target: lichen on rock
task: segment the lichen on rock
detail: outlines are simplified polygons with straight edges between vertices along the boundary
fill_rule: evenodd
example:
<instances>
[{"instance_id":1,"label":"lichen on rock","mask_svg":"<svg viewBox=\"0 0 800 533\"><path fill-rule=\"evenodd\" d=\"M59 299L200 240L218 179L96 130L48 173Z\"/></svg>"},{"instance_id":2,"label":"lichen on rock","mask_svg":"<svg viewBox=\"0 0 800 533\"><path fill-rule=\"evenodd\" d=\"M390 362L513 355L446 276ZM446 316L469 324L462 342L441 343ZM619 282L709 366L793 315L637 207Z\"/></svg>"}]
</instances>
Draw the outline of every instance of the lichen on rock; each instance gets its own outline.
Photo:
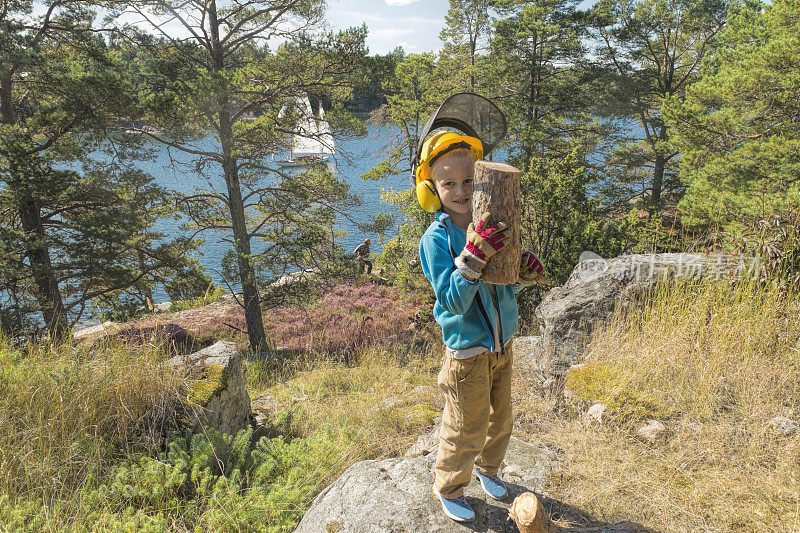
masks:
<instances>
[{"instance_id":1,"label":"lichen on rock","mask_svg":"<svg viewBox=\"0 0 800 533\"><path fill-rule=\"evenodd\" d=\"M192 424L200 426L210 426L224 433L233 434L249 425L251 402L244 383L241 355L233 342L221 341L188 356L176 356L168 361L168 365L173 366L187 378L187 402L192 418Z\"/></svg>"},{"instance_id":2,"label":"lichen on rock","mask_svg":"<svg viewBox=\"0 0 800 533\"><path fill-rule=\"evenodd\" d=\"M189 391L187 397L188 401L194 404L202 406L206 406L215 395L226 389L229 376L222 366L215 364L203 364L202 375L197 379L192 381L189 386Z\"/></svg>"}]
</instances>

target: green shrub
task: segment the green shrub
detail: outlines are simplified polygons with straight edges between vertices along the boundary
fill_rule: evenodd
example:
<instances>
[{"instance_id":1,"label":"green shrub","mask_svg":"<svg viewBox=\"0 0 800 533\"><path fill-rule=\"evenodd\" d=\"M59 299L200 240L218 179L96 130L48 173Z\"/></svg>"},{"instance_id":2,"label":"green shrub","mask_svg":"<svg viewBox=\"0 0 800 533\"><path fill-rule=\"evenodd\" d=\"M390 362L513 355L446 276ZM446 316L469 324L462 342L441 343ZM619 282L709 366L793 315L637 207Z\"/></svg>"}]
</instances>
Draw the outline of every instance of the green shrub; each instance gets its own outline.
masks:
<instances>
[{"instance_id":1,"label":"green shrub","mask_svg":"<svg viewBox=\"0 0 800 533\"><path fill-rule=\"evenodd\" d=\"M172 277L164 283L164 289L171 301L190 301L200 298L208 294L214 285L210 277L205 272L204 268L197 259L190 257L185 257L181 260L185 263L171 271ZM216 292L217 288L213 290Z\"/></svg>"},{"instance_id":2,"label":"green shrub","mask_svg":"<svg viewBox=\"0 0 800 533\"><path fill-rule=\"evenodd\" d=\"M207 529L283 531L291 528L318 489L313 476L313 464L330 452L320 440L312 438L287 440L263 437L252 444L252 429L243 430L234 436L222 434L208 427L203 433L176 435L168 444L168 450L158 458L142 457L137 461L128 461L117 466L103 483L98 479L89 480L82 499L97 513L113 512L120 517L125 517L128 509L135 509L145 521L158 522L165 516L186 521L182 526Z\"/></svg>"},{"instance_id":3,"label":"green shrub","mask_svg":"<svg viewBox=\"0 0 800 533\"><path fill-rule=\"evenodd\" d=\"M186 300L172 301L170 308L171 312L197 308L210 304L219 300L228 292L223 288L216 285L211 291L204 294L193 299Z\"/></svg>"}]
</instances>

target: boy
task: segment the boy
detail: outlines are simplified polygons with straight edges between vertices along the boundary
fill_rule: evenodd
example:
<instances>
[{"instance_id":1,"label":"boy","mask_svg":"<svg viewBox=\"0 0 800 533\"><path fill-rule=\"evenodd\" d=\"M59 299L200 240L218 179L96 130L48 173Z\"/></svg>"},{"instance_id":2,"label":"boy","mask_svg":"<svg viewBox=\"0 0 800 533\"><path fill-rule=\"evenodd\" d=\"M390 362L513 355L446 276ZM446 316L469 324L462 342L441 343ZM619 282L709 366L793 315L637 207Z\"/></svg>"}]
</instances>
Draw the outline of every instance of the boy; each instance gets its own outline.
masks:
<instances>
[{"instance_id":1,"label":"boy","mask_svg":"<svg viewBox=\"0 0 800 533\"><path fill-rule=\"evenodd\" d=\"M522 254L520 279L515 285L490 285L479 280L485 263L506 244L505 223L499 222L496 227L486 228L487 215L473 227L472 217L473 164L484 155L480 139L453 133L439 133L424 143L417 172L417 196L423 208L438 214L419 242L422 271L436 292L434 316L442 328L446 352L437 381L446 398L440 434L433 491L440 500L445 514L456 521L472 521L476 515L462 495L473 474L478 478L484 491L493 498L502 499L507 493L504 483L497 475L511 436L511 382L512 354L510 340L516 329L518 316L515 294L525 285L531 284L544 269L530 251Z\"/></svg>"}]
</instances>

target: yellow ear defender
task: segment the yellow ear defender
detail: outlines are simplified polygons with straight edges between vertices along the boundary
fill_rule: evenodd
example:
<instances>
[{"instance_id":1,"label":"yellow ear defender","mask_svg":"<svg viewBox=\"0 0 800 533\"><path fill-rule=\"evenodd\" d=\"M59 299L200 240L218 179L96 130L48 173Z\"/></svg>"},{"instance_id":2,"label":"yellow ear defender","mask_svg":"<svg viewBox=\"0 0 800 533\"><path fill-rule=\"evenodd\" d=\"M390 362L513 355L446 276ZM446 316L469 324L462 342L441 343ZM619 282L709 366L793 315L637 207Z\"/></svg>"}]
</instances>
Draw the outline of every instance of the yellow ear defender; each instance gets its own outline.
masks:
<instances>
[{"instance_id":1,"label":"yellow ear defender","mask_svg":"<svg viewBox=\"0 0 800 533\"><path fill-rule=\"evenodd\" d=\"M468 149L476 160L483 159L483 145L478 138L450 132L440 132L425 141L420 152L419 163L416 169L416 193L419 204L425 211L434 212L441 209L442 205L435 188L430 172L431 165L444 154L454 150L463 148Z\"/></svg>"}]
</instances>

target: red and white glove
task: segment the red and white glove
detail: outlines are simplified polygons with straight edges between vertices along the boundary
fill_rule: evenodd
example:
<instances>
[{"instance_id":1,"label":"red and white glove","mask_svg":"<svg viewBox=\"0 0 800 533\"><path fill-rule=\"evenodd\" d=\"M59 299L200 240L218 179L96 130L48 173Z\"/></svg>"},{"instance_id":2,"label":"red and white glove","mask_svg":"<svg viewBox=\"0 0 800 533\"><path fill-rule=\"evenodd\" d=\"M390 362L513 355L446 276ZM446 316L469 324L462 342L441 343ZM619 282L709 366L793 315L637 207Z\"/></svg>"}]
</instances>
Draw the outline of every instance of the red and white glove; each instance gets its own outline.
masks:
<instances>
[{"instance_id":1,"label":"red and white glove","mask_svg":"<svg viewBox=\"0 0 800 533\"><path fill-rule=\"evenodd\" d=\"M540 283L545 280L542 276L544 271L544 267L536 256L531 251L524 251L521 255L521 263L518 284L526 286L536 283Z\"/></svg>"},{"instance_id":2,"label":"red and white glove","mask_svg":"<svg viewBox=\"0 0 800 533\"><path fill-rule=\"evenodd\" d=\"M470 222L467 231L467 242L461 253L455 260L455 264L466 278L474 280L479 278L488 260L505 246L504 240L509 237L503 232L507 227L504 222L498 222L497 226L485 227L491 213L485 212L476 226Z\"/></svg>"}]
</instances>

